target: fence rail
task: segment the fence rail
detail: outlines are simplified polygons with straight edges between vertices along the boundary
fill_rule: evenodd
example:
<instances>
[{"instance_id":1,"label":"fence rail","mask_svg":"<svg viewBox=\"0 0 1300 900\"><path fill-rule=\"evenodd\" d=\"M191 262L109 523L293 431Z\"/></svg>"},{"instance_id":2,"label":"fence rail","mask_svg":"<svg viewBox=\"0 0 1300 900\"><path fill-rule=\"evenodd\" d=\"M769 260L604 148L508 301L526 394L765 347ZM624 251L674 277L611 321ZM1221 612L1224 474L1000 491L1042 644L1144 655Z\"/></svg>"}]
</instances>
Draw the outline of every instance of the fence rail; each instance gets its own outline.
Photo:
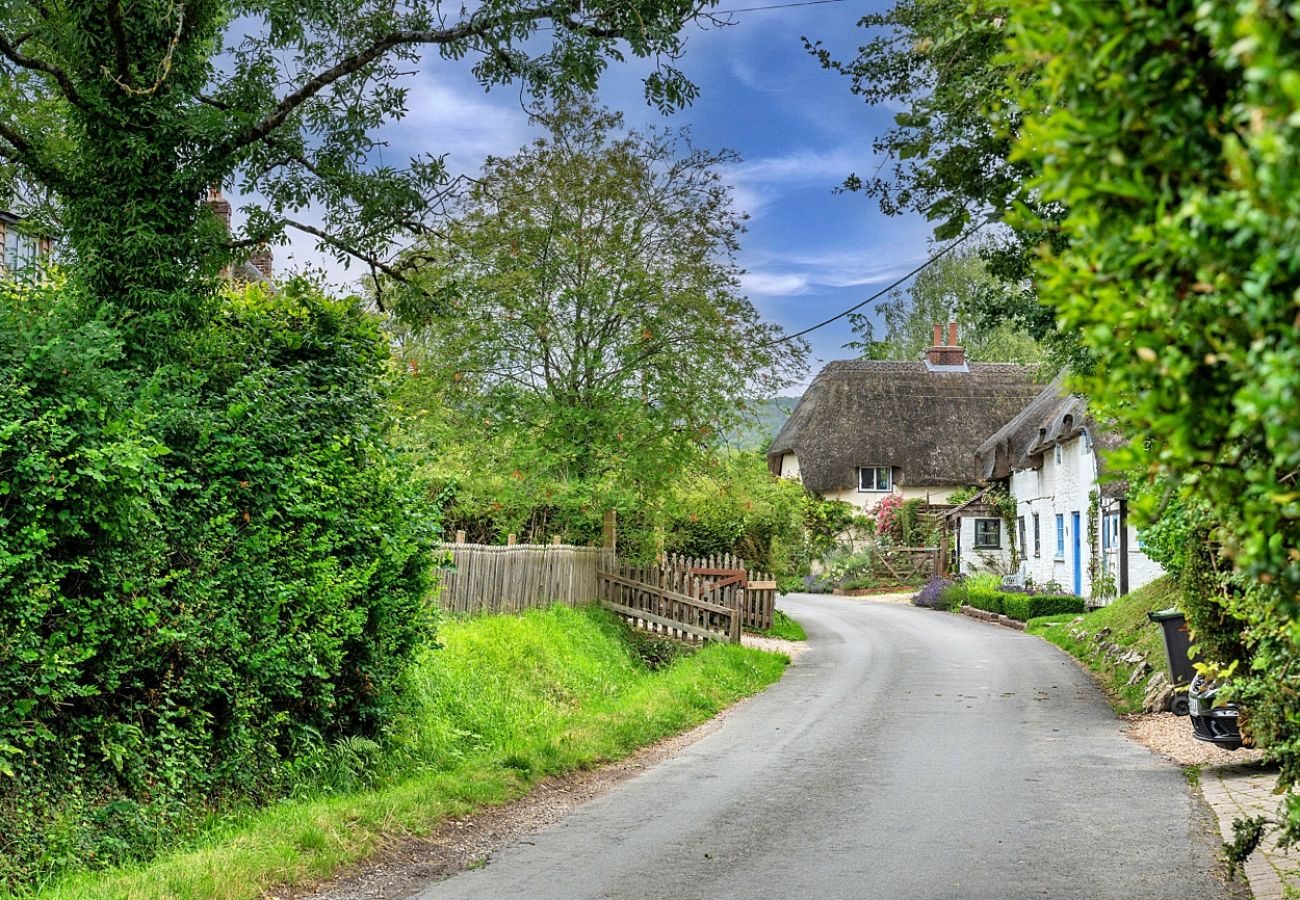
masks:
<instances>
[{"instance_id":1,"label":"fence rail","mask_svg":"<svg viewBox=\"0 0 1300 900\"><path fill-rule=\"evenodd\" d=\"M751 579L741 560L726 555L699 559L665 555L656 564L636 566L615 559L612 566L599 572L601 604L615 612L637 628L681 640L717 640L739 642L742 629L767 630L773 625L776 582L757 574Z\"/></svg>"},{"instance_id":2,"label":"fence rail","mask_svg":"<svg viewBox=\"0 0 1300 900\"><path fill-rule=\"evenodd\" d=\"M614 558L613 551L603 548L568 545L490 545L447 543L439 546L452 554L453 568L443 574L439 603L449 611L475 613L508 613L560 603L571 605L594 602L600 595L596 572Z\"/></svg>"},{"instance_id":3,"label":"fence rail","mask_svg":"<svg viewBox=\"0 0 1300 900\"><path fill-rule=\"evenodd\" d=\"M471 613L509 613L559 603L574 605L596 601L609 608L637 628L686 641L716 640L739 641L741 629L769 630L774 622L776 583L767 576L747 570L743 561L727 555L695 559L672 555L642 566L619 559L612 548L559 545L491 545L447 543L438 546L451 554L453 566L443 573L439 603L449 611Z\"/></svg>"}]
</instances>

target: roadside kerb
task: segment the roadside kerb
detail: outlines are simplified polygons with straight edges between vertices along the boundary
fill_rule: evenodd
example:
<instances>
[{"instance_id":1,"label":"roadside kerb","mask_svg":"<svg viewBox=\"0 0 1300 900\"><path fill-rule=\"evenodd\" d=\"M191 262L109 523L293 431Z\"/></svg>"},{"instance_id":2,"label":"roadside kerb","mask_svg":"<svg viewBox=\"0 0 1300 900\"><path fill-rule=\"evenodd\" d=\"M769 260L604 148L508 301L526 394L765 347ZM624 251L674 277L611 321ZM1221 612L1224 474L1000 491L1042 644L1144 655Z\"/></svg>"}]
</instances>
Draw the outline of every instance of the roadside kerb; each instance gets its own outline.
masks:
<instances>
[{"instance_id":1,"label":"roadside kerb","mask_svg":"<svg viewBox=\"0 0 1300 900\"><path fill-rule=\"evenodd\" d=\"M1025 623L1011 618L1005 615L984 611L968 605L963 605L960 610L963 615L1024 632L1026 627Z\"/></svg>"}]
</instances>

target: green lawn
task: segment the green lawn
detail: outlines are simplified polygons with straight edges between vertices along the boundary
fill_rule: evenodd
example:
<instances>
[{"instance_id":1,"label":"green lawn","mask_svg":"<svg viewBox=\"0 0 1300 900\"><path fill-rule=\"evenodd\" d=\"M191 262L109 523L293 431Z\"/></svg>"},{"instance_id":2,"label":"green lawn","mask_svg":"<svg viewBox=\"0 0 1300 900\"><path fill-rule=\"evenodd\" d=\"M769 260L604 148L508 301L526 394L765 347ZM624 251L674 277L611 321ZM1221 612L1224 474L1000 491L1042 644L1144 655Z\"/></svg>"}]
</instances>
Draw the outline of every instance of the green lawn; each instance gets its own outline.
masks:
<instances>
[{"instance_id":1,"label":"green lawn","mask_svg":"<svg viewBox=\"0 0 1300 900\"><path fill-rule=\"evenodd\" d=\"M335 748L333 768L309 795L219 819L193 847L124 869L70 876L36 893L41 898L255 898L277 885L300 884L326 876L376 850L390 839L428 831L442 818L517 798L543 777L598 765L703 721L742 697L757 692L780 677L788 660L783 656L731 645L713 644L654 670L639 656L620 622L600 610L559 607L515 616L490 616L446 622L439 635L445 648L426 653L411 673L410 708L384 742L344 741Z\"/></svg>"},{"instance_id":2,"label":"green lawn","mask_svg":"<svg viewBox=\"0 0 1300 900\"><path fill-rule=\"evenodd\" d=\"M1079 616L1068 614L1031 619L1027 624L1028 633L1039 635L1069 652L1099 677L1118 713L1141 712L1145 677L1133 686L1126 685L1134 666L1113 662L1098 651L1092 637L1105 627L1111 629L1105 640L1142 653L1153 667L1169 675L1159 626L1148 621L1146 612L1168 608L1179 603L1178 589L1171 579L1166 576L1094 612L1083 615L1083 622L1075 623ZM1080 628L1088 633L1083 640L1072 638L1069 631Z\"/></svg>"}]
</instances>

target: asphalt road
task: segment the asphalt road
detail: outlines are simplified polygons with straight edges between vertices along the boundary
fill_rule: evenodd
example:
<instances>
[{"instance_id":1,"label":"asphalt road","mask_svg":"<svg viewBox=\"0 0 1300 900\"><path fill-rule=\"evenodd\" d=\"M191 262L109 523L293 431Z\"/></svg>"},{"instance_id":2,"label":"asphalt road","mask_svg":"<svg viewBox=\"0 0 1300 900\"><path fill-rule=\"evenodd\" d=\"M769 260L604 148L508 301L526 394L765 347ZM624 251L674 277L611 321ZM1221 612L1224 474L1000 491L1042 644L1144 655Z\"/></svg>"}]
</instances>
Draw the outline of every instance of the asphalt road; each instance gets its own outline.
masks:
<instances>
[{"instance_id":1,"label":"asphalt road","mask_svg":"<svg viewBox=\"0 0 1300 900\"><path fill-rule=\"evenodd\" d=\"M779 683L731 713L718 731L576 811L561 823L495 853L485 867L430 885L421 898L620 898L1091 898L1196 900L1228 896L1211 874L1213 851L1181 771L1125 738L1099 691L1065 655L1037 638L956 616L903 606L805 595L785 598L780 605L806 626L810 648Z\"/></svg>"}]
</instances>

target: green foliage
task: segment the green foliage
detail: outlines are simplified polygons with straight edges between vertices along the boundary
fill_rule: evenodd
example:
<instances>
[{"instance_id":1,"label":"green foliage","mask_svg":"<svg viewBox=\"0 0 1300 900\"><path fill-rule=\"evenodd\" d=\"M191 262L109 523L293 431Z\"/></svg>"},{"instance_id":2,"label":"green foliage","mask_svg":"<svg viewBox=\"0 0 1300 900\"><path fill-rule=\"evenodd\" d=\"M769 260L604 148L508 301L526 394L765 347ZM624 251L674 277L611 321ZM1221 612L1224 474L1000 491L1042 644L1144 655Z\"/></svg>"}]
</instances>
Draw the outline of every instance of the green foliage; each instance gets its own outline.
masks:
<instances>
[{"instance_id":1,"label":"green foliage","mask_svg":"<svg viewBox=\"0 0 1300 900\"><path fill-rule=\"evenodd\" d=\"M13 200L46 199L46 222L61 225L78 259L77 279L99 300L129 314L133 336L127 351L164 359L185 329L212 314L213 276L225 261L261 242L283 240L298 210L315 206L323 217L322 249L380 264L394 239L427 233L440 215L438 199L450 180L436 148L406 165L376 164L380 126L405 114L410 100L402 74L417 67L422 47L436 48L446 65L474 54L473 75L485 88L517 81L537 98L593 90L607 63L633 56L654 61L646 81L646 97L664 110L690 102L697 92L672 63L683 44L678 31L704 4L639 0L596 0L579 4L488 0L457 11L436 0L415 0L397 5L371 0L270 0L237 4L217 0L172 4L50 7L34 0L11 0L0 18L0 207ZM262 201L250 211L239 252L201 202L209 188L235 185Z\"/></svg>"},{"instance_id":2,"label":"green foliage","mask_svg":"<svg viewBox=\"0 0 1300 900\"><path fill-rule=\"evenodd\" d=\"M560 105L543 116L551 133L507 159L490 159L444 229L412 250L426 270L414 286L384 285L402 323L402 351L414 364L405 405L424 414L412 420L412 448L423 443L435 453L454 507L452 523L474 533L513 531L532 537L586 535L607 507L621 511L624 535L645 548L652 536L629 531L661 525L667 497L683 476L708 465L720 432L738 423L743 403L769 396L801 369L806 343L773 341L781 336L738 291L737 240L742 226L718 167L733 157L690 149L670 131L622 132L620 117L582 101Z\"/></svg>"},{"instance_id":3,"label":"green foliage","mask_svg":"<svg viewBox=\"0 0 1300 900\"><path fill-rule=\"evenodd\" d=\"M167 844L194 810L232 794L272 794L304 754L337 737L376 731L391 718L402 671L427 631L432 522L386 447L382 381L386 349L376 325L352 303L329 301L301 282L288 283L273 297L256 290L223 299L218 316L167 366L146 376L122 365L122 334L78 293L57 281L33 287L0 282L0 491L6 499L0 538L0 763L0 816L5 822L0 884L69 866L107 864Z\"/></svg>"},{"instance_id":4,"label":"green foliage","mask_svg":"<svg viewBox=\"0 0 1300 900\"><path fill-rule=\"evenodd\" d=\"M760 690L780 677L788 661L782 656L733 645L711 644L656 670L648 666L619 622L600 609L556 607L515 616L485 616L445 622L439 632L444 648L421 654L408 672L403 713L377 741L341 741L321 754L319 781L304 783L294 797L270 806L213 819L187 850L119 871L66 879L41 893L51 899L122 897L182 900L255 900L282 884L307 885L374 850L395 835L428 833L448 818L516 798L548 776L592 768L703 721L736 700Z\"/></svg>"},{"instance_id":5,"label":"green foliage","mask_svg":"<svg viewBox=\"0 0 1300 900\"><path fill-rule=\"evenodd\" d=\"M861 351L864 357L876 359L917 360L933 342L933 325L944 325L947 340L946 323L953 320L959 324L959 339L969 359L985 362L1037 363L1042 360L1043 352L1037 341L1025 331L1006 321L988 324L972 318L964 312L981 293L994 289L997 283L977 249L963 247L943 257L917 275L904 291L896 291L875 306L871 313L852 313L848 320L857 339L845 346ZM876 318L884 323L884 335L876 338Z\"/></svg>"},{"instance_id":6,"label":"green foliage","mask_svg":"<svg viewBox=\"0 0 1300 900\"><path fill-rule=\"evenodd\" d=\"M1031 594L1005 593L1002 602L1004 613L1009 617L1023 622L1033 618L1064 614L1082 614L1085 610L1084 598L1067 594Z\"/></svg>"},{"instance_id":7,"label":"green foliage","mask_svg":"<svg viewBox=\"0 0 1300 900\"><path fill-rule=\"evenodd\" d=\"M1300 44L1294 10L1283 2L1172 4L1124 0L1106 4L1018 5L1011 19L1011 54L1036 75L1019 92L1019 108L1032 111L1020 132L1018 156L1037 170L1036 191L1069 211L1061 225L1069 246L1040 266L1039 289L1054 304L1065 328L1078 332L1097 358L1096 372L1080 385L1123 430L1141 437L1120 461L1127 467L1174 485L1183 497L1208 509L1216 554L1235 575L1205 593L1224 610L1223 623L1241 622L1250 660L1238 670L1233 689L1250 713L1243 726L1280 764L1283 787L1300 780L1300 699L1289 680L1300 645L1300 499L1295 474L1300 464L1300 429L1295 415L1300 355L1294 316L1300 274ZM1228 644L1232 634L1211 635L1213 620L1194 622L1199 641ZM1300 837L1300 816L1290 815L1286 837Z\"/></svg>"}]
</instances>

